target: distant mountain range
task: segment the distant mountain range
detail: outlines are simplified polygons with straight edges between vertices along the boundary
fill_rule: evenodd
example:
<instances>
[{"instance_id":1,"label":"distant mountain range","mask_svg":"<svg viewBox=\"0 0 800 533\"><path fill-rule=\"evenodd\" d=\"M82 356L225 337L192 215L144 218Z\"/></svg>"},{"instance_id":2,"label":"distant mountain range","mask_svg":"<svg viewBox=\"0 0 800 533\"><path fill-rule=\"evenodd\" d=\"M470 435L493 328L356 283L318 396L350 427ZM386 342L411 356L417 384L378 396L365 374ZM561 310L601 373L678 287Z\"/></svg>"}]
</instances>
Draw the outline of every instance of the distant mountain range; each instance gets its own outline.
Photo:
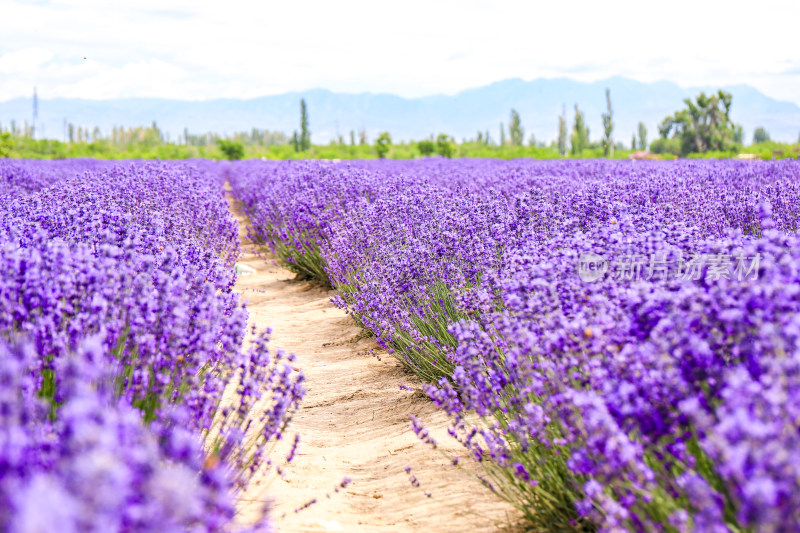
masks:
<instances>
[{"instance_id":1,"label":"distant mountain range","mask_svg":"<svg viewBox=\"0 0 800 533\"><path fill-rule=\"evenodd\" d=\"M563 78L531 80L510 79L455 94L408 98L387 94L345 94L319 89L248 99L220 99L200 101L187 101L153 98L133 98L106 100L60 99L39 98L39 132L48 138L63 139L65 121L92 129L97 125L105 134L114 126L149 125L154 121L174 139L186 128L193 133L217 132L225 134L257 128L291 133L299 126L299 100L304 97L308 104L312 142L325 143L340 134L348 141L350 130L366 129L371 140L381 131L389 131L396 140L420 139L442 132L452 135L458 140L475 137L478 131L488 131L495 141L499 138L500 122L507 123L510 109L514 108L520 113L527 140L532 132L537 140L550 141L557 136L558 118L565 106L570 125L576 103L585 114L593 141L599 139L602 131L601 115L605 110L605 89L609 87L614 110L615 138L628 145L639 121L646 123L650 141L658 136L657 124L666 116L683 106L682 99L718 89L710 87L683 88L674 83L665 81L646 83L622 77L614 77L597 82L585 83ZM733 95L732 118L744 127L746 141L750 142L754 128L764 126L774 140L796 141L800 132L800 105L770 98L749 85L722 87ZM29 97L0 102L0 122L6 129L12 119L20 124L32 117L32 102Z\"/></svg>"}]
</instances>

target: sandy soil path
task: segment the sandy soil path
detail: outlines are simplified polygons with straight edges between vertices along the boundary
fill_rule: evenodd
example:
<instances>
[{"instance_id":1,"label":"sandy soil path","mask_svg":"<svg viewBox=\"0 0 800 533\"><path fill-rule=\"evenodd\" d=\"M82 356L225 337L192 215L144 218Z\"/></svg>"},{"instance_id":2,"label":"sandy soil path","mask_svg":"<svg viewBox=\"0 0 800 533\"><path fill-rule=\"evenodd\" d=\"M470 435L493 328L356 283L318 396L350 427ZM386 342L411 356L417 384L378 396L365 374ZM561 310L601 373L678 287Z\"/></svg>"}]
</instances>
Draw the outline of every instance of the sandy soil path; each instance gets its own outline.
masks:
<instances>
[{"instance_id":1,"label":"sandy soil path","mask_svg":"<svg viewBox=\"0 0 800 533\"><path fill-rule=\"evenodd\" d=\"M256 270L254 275L240 276L236 288L247 302L251 324L273 328L272 345L298 355L297 366L305 373L307 393L302 408L292 421L291 431L301 434L301 445L285 479L274 478L268 485L243 496L240 506L241 520L246 523L251 507L245 500L270 498L274 500L273 516L280 531L392 532L397 531L454 532L506 530L514 510L462 471L452 467L440 453L419 442L409 427L409 414L420 416L444 449L458 455L461 451L446 433L447 419L420 391L421 383L412 375L402 370L391 356L380 350L373 340L359 337L360 330L352 319L329 303L330 293L310 283L294 281L291 272L258 257L251 242L246 241L246 219L237 203L231 201L232 212L239 222L244 254L240 262ZM413 488L404 469L410 465L422 486ZM346 475L354 480L351 485L336 494L333 489ZM298 513L293 511L316 497L317 503ZM400 390L401 383L416 391Z\"/></svg>"}]
</instances>

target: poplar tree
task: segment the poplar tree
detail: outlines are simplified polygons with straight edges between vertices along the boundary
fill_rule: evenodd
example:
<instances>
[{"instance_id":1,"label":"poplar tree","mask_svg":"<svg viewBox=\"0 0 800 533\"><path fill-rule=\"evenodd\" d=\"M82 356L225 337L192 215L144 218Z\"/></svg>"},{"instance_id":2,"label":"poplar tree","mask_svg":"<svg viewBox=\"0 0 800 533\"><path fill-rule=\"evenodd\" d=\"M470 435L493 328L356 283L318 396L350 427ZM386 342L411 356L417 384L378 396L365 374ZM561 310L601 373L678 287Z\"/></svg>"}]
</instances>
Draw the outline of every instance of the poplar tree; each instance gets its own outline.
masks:
<instances>
[{"instance_id":1,"label":"poplar tree","mask_svg":"<svg viewBox=\"0 0 800 533\"><path fill-rule=\"evenodd\" d=\"M520 146L523 144L524 136L524 129L521 125L521 120L517 111L512 108L510 114L509 131L510 141L513 146Z\"/></svg>"},{"instance_id":2,"label":"poplar tree","mask_svg":"<svg viewBox=\"0 0 800 533\"><path fill-rule=\"evenodd\" d=\"M574 155L580 156L584 149L588 147L589 141L589 130L585 123L584 115L575 103L575 116L572 134L570 138L571 144L571 154Z\"/></svg>"},{"instance_id":3,"label":"poplar tree","mask_svg":"<svg viewBox=\"0 0 800 533\"><path fill-rule=\"evenodd\" d=\"M308 117L307 106L305 100L302 98L300 102L301 106L301 118L299 142L300 149L304 151L310 149L311 144Z\"/></svg>"},{"instance_id":4,"label":"poplar tree","mask_svg":"<svg viewBox=\"0 0 800 533\"><path fill-rule=\"evenodd\" d=\"M647 128L643 122L639 122L638 127L638 133L639 137L638 144L640 150L647 150L648 146L647 141Z\"/></svg>"},{"instance_id":5,"label":"poplar tree","mask_svg":"<svg viewBox=\"0 0 800 533\"><path fill-rule=\"evenodd\" d=\"M560 156L565 156L567 153L567 135L566 114L564 110L559 118L558 148Z\"/></svg>"},{"instance_id":6,"label":"poplar tree","mask_svg":"<svg viewBox=\"0 0 800 533\"><path fill-rule=\"evenodd\" d=\"M614 145L613 140L613 135L612 135L614 127L613 120L613 111L610 96L610 91L607 87L606 90L607 112L602 114L602 118L604 131L602 142L605 157L609 158L613 156Z\"/></svg>"}]
</instances>

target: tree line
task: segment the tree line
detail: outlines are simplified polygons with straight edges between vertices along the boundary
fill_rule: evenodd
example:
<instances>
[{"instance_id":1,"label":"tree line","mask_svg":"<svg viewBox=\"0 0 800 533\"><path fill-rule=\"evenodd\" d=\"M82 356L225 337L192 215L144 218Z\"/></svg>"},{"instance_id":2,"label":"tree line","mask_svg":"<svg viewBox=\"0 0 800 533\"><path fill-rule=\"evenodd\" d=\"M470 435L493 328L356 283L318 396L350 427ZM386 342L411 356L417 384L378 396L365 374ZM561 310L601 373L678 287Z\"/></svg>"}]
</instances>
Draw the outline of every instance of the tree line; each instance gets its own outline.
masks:
<instances>
[{"instance_id":1,"label":"tree line","mask_svg":"<svg viewBox=\"0 0 800 533\"><path fill-rule=\"evenodd\" d=\"M741 125L734 124L730 117L732 95L721 90L710 95L702 93L694 99L687 98L683 101L686 107L663 119L658 128L660 137L649 143L647 127L641 120L631 138L629 152L645 152L649 150L656 154L668 154L685 157L691 154L718 153L731 153L741 149L744 143L743 129ZM603 131L600 140L594 143L590 141L590 132L584 112L575 103L572 130L568 132L566 108L558 118L558 137L548 147L562 157L583 157L586 151L602 151L602 157L612 158L615 151L628 151L628 147L614 138L615 122L610 90L605 89L606 111L601 115ZM499 126L499 146L522 147L525 141L525 132L519 112L512 107L507 127L502 121ZM418 152L424 156L436 154L451 158L457 152L455 140L448 134L442 133L416 143ZM292 144L296 152L306 151L311 147L307 104L301 98L301 123L300 132L295 131ZM391 151L392 142L390 132L381 132L374 143L375 152L379 158L385 158ZM488 146L495 144L488 130L478 132L474 139L462 142ZM769 135L763 127L759 127L754 131L753 144L770 142ZM546 148L545 144L537 141L532 133L528 140L528 146ZM368 144L364 130L360 134L360 145ZM350 145L355 146L355 135L350 131ZM344 144L344 140L340 137L330 144Z\"/></svg>"},{"instance_id":2,"label":"tree line","mask_svg":"<svg viewBox=\"0 0 800 533\"><path fill-rule=\"evenodd\" d=\"M511 108L507 124L500 122L497 143L488 130L478 131L476 136L458 143L451 135L444 133L414 142L394 144L390 133L383 131L370 143L365 129L349 131L349 147L340 134L326 146L312 145L309 108L304 98L300 100L299 127L290 137L280 132L257 128L224 136L214 133L192 134L186 128L174 141L154 122L148 127L124 128L115 126L106 136L96 127L91 129L64 122L64 142L33 139L33 127L27 124L17 125L13 120L7 130L0 123L0 157L24 152L33 157L66 157L74 155L93 157L222 157L233 159L257 156L275 158L329 157L336 158L443 156L490 157L612 157L647 151L660 155L685 157L694 154L731 154L743 149L744 139L742 126L733 123L730 117L733 96L723 91L684 100L685 107L664 118L658 127L658 138L648 143L648 130L643 122L639 122L628 146L615 138L614 112L610 90L605 89L606 109L601 116L603 127L599 141L592 142L584 111L575 103L573 119L569 125L565 106L557 118L558 130L556 139L548 144L537 140L532 133L526 138L519 111ZM753 144L779 148L762 126L753 131ZM772 154L783 154L782 150L773 150Z\"/></svg>"}]
</instances>

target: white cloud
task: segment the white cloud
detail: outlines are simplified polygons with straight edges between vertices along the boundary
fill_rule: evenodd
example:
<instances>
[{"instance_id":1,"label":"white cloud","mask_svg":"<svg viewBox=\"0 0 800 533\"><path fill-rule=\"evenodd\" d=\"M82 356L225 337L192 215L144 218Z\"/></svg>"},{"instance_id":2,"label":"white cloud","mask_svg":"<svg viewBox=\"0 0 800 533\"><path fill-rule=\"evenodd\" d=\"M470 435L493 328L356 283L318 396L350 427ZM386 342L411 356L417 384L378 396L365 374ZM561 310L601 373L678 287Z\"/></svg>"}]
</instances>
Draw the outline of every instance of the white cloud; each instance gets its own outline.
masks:
<instances>
[{"instance_id":1,"label":"white cloud","mask_svg":"<svg viewBox=\"0 0 800 533\"><path fill-rule=\"evenodd\" d=\"M352 92L377 91L413 96L442 92L451 93L510 77L525 78L565 76L589 81L620 74L645 81L669 79L685 86L750 83L771 96L800 103L800 77L795 58L796 23L800 10L797 0L765 0L756 11L750 4L716 1L678 0L652 8L639 1L505 2L408 0L400 4L354 1L307 0L303 2L120 0L54 1L43 5L7 0L0 26L0 74L14 67L14 79L0 78L0 100L29 94L34 83L43 97L81 95L90 99L123 96L166 96L179 98L248 97L316 87Z\"/></svg>"},{"instance_id":2,"label":"white cloud","mask_svg":"<svg viewBox=\"0 0 800 533\"><path fill-rule=\"evenodd\" d=\"M12 76L15 75L29 75L34 73L46 63L55 57L53 53L47 50L39 48L29 48L3 54L0 58L0 74Z\"/></svg>"}]
</instances>

